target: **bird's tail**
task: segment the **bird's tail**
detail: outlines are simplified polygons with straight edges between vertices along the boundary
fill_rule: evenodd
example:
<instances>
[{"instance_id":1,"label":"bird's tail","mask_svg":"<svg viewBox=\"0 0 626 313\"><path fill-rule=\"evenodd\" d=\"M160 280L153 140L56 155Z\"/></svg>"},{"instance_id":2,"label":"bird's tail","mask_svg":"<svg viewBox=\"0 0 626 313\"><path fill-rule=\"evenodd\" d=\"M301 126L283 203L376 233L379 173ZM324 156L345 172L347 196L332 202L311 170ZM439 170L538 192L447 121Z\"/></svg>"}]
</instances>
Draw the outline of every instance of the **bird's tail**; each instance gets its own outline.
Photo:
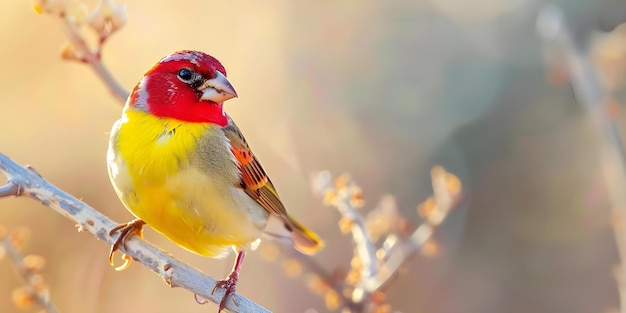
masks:
<instances>
[{"instance_id":1,"label":"bird's tail","mask_svg":"<svg viewBox=\"0 0 626 313\"><path fill-rule=\"evenodd\" d=\"M264 232L272 238L291 244L300 252L309 255L313 254L323 247L324 243L317 234L305 227L294 219L290 217L271 215L270 216Z\"/></svg>"},{"instance_id":2,"label":"bird's tail","mask_svg":"<svg viewBox=\"0 0 626 313\"><path fill-rule=\"evenodd\" d=\"M315 253L324 246L323 240L314 232L308 229L301 224L293 218L289 217L289 221L292 227L292 238L295 248L299 251L305 254L311 255Z\"/></svg>"}]
</instances>

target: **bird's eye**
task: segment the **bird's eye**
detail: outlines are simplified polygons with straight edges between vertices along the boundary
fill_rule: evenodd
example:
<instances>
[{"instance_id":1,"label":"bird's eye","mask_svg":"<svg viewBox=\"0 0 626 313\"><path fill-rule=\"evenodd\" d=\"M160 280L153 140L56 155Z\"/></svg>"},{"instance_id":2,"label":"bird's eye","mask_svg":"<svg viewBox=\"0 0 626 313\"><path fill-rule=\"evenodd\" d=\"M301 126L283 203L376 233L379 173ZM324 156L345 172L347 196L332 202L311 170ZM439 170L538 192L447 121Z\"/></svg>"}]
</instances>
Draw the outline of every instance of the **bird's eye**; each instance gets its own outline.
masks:
<instances>
[{"instance_id":1,"label":"bird's eye","mask_svg":"<svg viewBox=\"0 0 626 313\"><path fill-rule=\"evenodd\" d=\"M185 83L190 83L192 82L194 77L194 74L190 69L184 68L180 70L179 71L177 75L180 80Z\"/></svg>"}]
</instances>

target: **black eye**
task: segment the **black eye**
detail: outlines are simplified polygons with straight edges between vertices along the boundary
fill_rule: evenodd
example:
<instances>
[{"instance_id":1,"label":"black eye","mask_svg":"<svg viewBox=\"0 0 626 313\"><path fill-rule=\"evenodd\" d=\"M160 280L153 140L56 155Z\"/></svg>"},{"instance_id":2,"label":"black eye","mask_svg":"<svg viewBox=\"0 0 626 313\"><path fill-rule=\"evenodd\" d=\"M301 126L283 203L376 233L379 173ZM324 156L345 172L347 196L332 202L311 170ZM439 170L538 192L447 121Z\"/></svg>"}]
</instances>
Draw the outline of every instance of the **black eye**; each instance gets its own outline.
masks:
<instances>
[{"instance_id":1,"label":"black eye","mask_svg":"<svg viewBox=\"0 0 626 313\"><path fill-rule=\"evenodd\" d=\"M184 82L186 83L190 83L192 82L194 77L194 74L190 69L184 68L180 70L179 69L178 75L177 73L179 79Z\"/></svg>"}]
</instances>

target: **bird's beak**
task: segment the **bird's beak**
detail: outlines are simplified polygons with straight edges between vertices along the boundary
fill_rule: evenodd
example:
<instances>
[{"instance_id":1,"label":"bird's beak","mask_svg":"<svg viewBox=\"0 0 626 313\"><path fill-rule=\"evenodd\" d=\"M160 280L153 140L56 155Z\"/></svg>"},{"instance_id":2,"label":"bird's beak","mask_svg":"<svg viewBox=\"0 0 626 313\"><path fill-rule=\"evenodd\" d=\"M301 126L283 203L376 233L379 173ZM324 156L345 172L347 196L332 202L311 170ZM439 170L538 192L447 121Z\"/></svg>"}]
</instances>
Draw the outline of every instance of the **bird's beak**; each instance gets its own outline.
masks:
<instances>
[{"instance_id":1,"label":"bird's beak","mask_svg":"<svg viewBox=\"0 0 626 313\"><path fill-rule=\"evenodd\" d=\"M225 76L218 71L216 71L216 76L211 79L206 81L199 87L197 89L203 92L203 93L200 99L214 102L221 103L227 100L232 98L237 97L237 93L228 80Z\"/></svg>"}]
</instances>

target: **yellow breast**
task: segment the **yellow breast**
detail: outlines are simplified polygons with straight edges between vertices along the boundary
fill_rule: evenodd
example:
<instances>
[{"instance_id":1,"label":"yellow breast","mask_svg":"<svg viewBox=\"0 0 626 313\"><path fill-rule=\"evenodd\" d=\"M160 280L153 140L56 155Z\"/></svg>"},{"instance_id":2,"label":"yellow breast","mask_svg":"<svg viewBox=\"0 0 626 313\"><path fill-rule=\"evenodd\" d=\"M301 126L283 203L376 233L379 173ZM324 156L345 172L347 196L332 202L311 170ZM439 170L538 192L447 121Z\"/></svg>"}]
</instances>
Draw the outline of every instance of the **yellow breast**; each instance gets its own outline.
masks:
<instances>
[{"instance_id":1,"label":"yellow breast","mask_svg":"<svg viewBox=\"0 0 626 313\"><path fill-rule=\"evenodd\" d=\"M231 246L241 247L257 239L267 220L267 213L236 186L239 180L239 172L227 140L219 126L207 123L191 123L173 119L161 118L136 110L126 109L121 119L112 128L108 154L109 175L119 197L130 212L182 247L199 254L212 257L218 256Z\"/></svg>"}]
</instances>

